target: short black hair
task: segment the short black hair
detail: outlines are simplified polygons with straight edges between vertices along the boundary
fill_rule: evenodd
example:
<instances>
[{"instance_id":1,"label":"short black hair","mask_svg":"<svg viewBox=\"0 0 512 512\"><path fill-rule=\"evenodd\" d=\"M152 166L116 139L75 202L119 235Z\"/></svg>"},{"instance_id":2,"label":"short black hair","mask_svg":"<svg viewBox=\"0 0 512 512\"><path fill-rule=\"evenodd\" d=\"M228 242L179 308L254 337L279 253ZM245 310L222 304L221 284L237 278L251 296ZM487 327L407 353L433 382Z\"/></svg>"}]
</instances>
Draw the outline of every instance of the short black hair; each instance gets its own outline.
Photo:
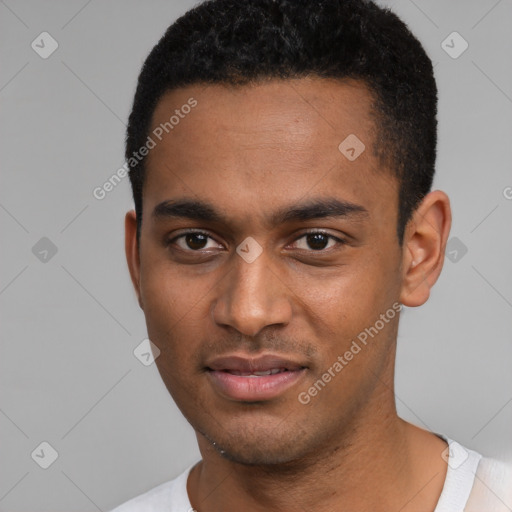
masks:
<instances>
[{"instance_id":1,"label":"short black hair","mask_svg":"<svg viewBox=\"0 0 512 512\"><path fill-rule=\"evenodd\" d=\"M126 156L130 169L129 173L137 217L137 240L139 240L142 220L142 193L145 175L145 158L134 159L133 154L146 144L154 112L158 102L167 91L194 84L215 84L244 85L274 78L283 79L309 77L343 79L352 78L364 82L374 97L372 108L376 120L377 134L373 151L382 166L392 171L399 184L397 237L401 246L406 224L423 198L431 189L435 168L437 133L437 90L432 63L421 44L395 14L369 0L206 0L188 11L170 26L146 59L140 73L126 135Z\"/></svg>"}]
</instances>

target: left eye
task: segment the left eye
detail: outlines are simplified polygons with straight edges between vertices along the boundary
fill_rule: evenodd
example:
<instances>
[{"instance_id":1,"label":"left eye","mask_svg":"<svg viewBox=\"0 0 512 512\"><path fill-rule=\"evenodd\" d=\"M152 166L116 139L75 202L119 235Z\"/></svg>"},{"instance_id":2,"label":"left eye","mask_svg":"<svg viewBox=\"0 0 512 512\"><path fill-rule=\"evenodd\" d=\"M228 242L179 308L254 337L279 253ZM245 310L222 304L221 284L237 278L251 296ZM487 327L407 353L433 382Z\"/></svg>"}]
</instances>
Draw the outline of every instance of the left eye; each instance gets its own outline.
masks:
<instances>
[{"instance_id":1,"label":"left eye","mask_svg":"<svg viewBox=\"0 0 512 512\"><path fill-rule=\"evenodd\" d=\"M318 251L328 249L334 246L338 243L343 244L344 241L327 233L321 232L310 232L306 233L296 240L295 244L302 239L305 243L306 247L299 247L299 249Z\"/></svg>"}]
</instances>

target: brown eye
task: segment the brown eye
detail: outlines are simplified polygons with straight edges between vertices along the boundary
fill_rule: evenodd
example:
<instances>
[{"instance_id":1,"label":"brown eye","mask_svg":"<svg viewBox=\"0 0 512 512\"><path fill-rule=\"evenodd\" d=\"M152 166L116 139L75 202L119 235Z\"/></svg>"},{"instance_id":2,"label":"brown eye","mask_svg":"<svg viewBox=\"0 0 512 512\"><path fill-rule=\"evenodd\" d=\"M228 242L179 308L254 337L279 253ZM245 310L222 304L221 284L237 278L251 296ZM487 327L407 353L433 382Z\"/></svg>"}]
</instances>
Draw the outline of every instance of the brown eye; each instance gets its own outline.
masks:
<instances>
[{"instance_id":1,"label":"brown eye","mask_svg":"<svg viewBox=\"0 0 512 512\"><path fill-rule=\"evenodd\" d=\"M188 248L195 250L202 249L206 244L208 239L207 235L200 233L190 233L183 236L186 244Z\"/></svg>"},{"instance_id":2,"label":"brown eye","mask_svg":"<svg viewBox=\"0 0 512 512\"><path fill-rule=\"evenodd\" d=\"M167 246L175 245L184 251L193 252L200 252L204 249L211 249L222 248L219 243L218 245L213 238L204 232L189 231L182 234L171 239L166 242Z\"/></svg>"},{"instance_id":3,"label":"brown eye","mask_svg":"<svg viewBox=\"0 0 512 512\"><path fill-rule=\"evenodd\" d=\"M314 233L306 235L306 239L309 247L315 250L320 250L325 249L328 243L330 237L322 233Z\"/></svg>"},{"instance_id":4,"label":"brown eye","mask_svg":"<svg viewBox=\"0 0 512 512\"><path fill-rule=\"evenodd\" d=\"M304 234L295 241L295 244L298 249L304 250L310 252L318 252L330 249L337 245L343 245L346 241L322 231L313 231Z\"/></svg>"}]
</instances>

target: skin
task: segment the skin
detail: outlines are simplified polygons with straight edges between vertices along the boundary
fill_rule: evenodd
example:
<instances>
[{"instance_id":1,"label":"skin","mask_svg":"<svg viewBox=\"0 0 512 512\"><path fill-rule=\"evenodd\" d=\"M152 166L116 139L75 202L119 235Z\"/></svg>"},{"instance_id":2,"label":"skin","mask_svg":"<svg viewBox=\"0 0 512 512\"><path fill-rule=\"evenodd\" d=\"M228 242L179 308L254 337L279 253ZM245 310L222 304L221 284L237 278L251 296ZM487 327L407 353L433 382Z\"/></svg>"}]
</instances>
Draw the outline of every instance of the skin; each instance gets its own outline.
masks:
<instances>
[{"instance_id":1,"label":"skin","mask_svg":"<svg viewBox=\"0 0 512 512\"><path fill-rule=\"evenodd\" d=\"M193 85L167 93L159 102L153 116L153 130L192 97L199 103L149 154L143 196L143 218L139 248L136 241L135 211L125 214L126 254L131 277L146 320L149 338L161 349L157 367L172 397L195 430L203 459L188 476L188 493L193 507L200 512L247 510L256 511L337 510L423 512L434 510L446 476L446 464L441 455L447 444L433 434L400 419L395 411L394 366L399 314L394 317L308 404L299 403L298 394L309 389L335 361L349 349L353 340L397 302L410 307L424 304L441 271L451 222L449 199L441 190L428 193L407 226L402 247L397 240L398 184L389 169L385 169L371 151L376 133L371 109L372 95L362 82L306 78L270 81L249 86ZM308 367L299 381L277 398L250 403L225 398L212 386L205 368L207 358L236 352L250 356L272 351L302 361ZM367 213L269 224L267 216L282 208L329 196L363 206ZM151 214L159 202L183 198L206 201L227 218L228 223L184 218L157 218ZM355 161L349 161L337 147L350 134L355 134L367 147ZM235 250L246 237L253 237L263 249L260 257L248 264ZM318 249L314 238L304 236L308 230L322 230L345 241L319 237L325 248ZM211 238L193 239L191 247L182 235L192 228L206 233Z\"/></svg>"}]
</instances>

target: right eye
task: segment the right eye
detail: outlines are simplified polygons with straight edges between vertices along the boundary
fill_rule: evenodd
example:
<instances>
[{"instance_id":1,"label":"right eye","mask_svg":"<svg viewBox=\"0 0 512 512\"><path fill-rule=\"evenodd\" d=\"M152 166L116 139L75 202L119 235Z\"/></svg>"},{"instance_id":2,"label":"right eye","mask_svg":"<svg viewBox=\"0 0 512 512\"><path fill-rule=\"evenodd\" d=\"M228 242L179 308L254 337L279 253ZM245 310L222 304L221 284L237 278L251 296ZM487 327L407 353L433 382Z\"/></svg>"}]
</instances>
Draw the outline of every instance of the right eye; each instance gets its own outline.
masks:
<instances>
[{"instance_id":1,"label":"right eye","mask_svg":"<svg viewBox=\"0 0 512 512\"><path fill-rule=\"evenodd\" d=\"M181 250L191 252L201 252L202 249L211 249L216 247L214 246L208 247L208 239L215 241L209 234L199 231L188 231L170 239L166 243L167 246L171 246L172 244L176 244ZM219 247L219 244L216 245Z\"/></svg>"}]
</instances>

